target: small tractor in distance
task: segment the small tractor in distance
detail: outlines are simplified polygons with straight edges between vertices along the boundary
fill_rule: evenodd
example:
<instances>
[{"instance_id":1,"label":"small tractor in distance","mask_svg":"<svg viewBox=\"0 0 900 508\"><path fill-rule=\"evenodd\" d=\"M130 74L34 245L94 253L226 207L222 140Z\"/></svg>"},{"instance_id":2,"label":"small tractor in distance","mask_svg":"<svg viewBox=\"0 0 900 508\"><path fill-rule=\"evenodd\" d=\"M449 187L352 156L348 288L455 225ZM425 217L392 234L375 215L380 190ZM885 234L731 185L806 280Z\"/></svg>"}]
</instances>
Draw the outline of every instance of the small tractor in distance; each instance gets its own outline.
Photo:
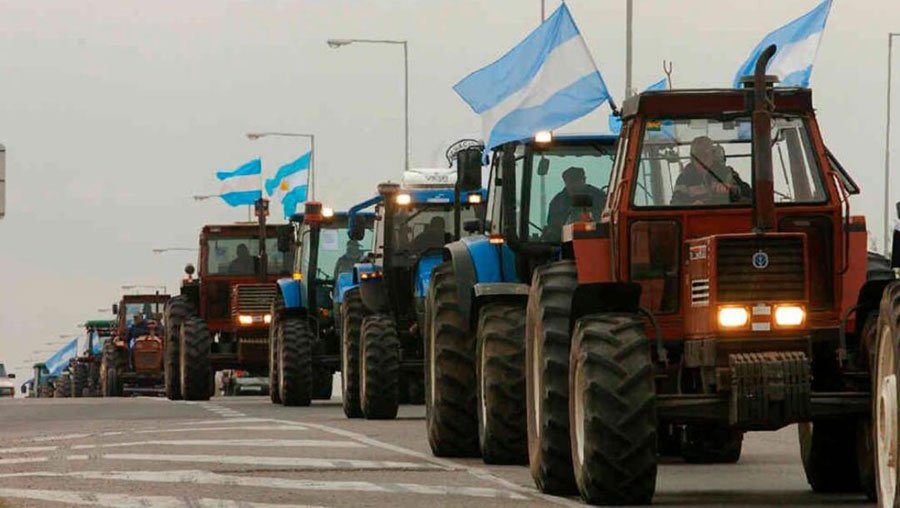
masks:
<instances>
[{"instance_id":1,"label":"small tractor in distance","mask_svg":"<svg viewBox=\"0 0 900 508\"><path fill-rule=\"evenodd\" d=\"M564 227L560 258L534 270L526 314L525 368L530 467L537 486L544 492L567 493L577 490L586 501L597 504L648 504L655 494L658 454L673 450L693 462L735 462L739 459L743 433L798 425L801 457L808 482L816 492L861 492L889 507L897 500L897 341L900 336L900 287L883 260L867 255L865 219L849 215L849 195L859 190L822 141L809 89L774 86L764 69L775 50L772 45L760 57L752 82L745 89L648 91L623 103L623 125L607 200L599 218L592 211L595 200L589 195L573 195L572 205L579 210Z\"/></svg>"},{"instance_id":2,"label":"small tractor in distance","mask_svg":"<svg viewBox=\"0 0 900 508\"><path fill-rule=\"evenodd\" d=\"M97 397L101 395L100 375L103 347L107 340L114 335L117 329L117 320L89 320L84 323L86 343L83 354L71 360L69 369L71 373L71 397Z\"/></svg>"},{"instance_id":3,"label":"small tractor in distance","mask_svg":"<svg viewBox=\"0 0 900 508\"><path fill-rule=\"evenodd\" d=\"M279 292L271 310L272 320L269 331L271 359L269 365L269 392L272 402L288 406L309 405L312 399L326 400L332 397L333 373L341 369L340 324L339 307L344 288L352 277L353 267L372 246L373 213L353 213L353 230L349 229L351 222L349 212L335 212L322 206L320 202L307 202L303 213L294 215L290 221L294 228L294 269L292 277L278 279Z\"/></svg>"},{"instance_id":4,"label":"small tractor in distance","mask_svg":"<svg viewBox=\"0 0 900 508\"><path fill-rule=\"evenodd\" d=\"M163 313L170 296L158 293L152 294L131 294L123 295L118 303L112 304L112 312L117 315L115 335L104 342L101 351L99 375L99 383L103 397L117 397L135 394L161 394L163 390L164 327Z\"/></svg>"},{"instance_id":5,"label":"small tractor in distance","mask_svg":"<svg viewBox=\"0 0 900 508\"><path fill-rule=\"evenodd\" d=\"M173 297L167 305L164 318L166 330L165 389L167 397L173 400L208 400L214 392L214 377L217 370L234 369L262 373L266 372L269 361L268 329L272 319L271 306L278 291L275 280L292 274L293 262L290 242L292 227L266 225L265 219L268 214L268 200L258 200L256 207L258 223L243 223L228 225L205 225L200 232L199 278L194 278L195 267L188 264L179 295Z\"/></svg>"},{"instance_id":6,"label":"small tractor in distance","mask_svg":"<svg viewBox=\"0 0 900 508\"><path fill-rule=\"evenodd\" d=\"M379 185L376 209L375 240L371 263L357 264L355 279L360 285L346 291L342 305L342 372L345 382L345 391L356 391L352 381L358 381L359 399L345 396L345 413L350 417L364 416L369 419L395 419L401 399L416 404L424 403L424 344L421 335L426 328L425 301L432 270L443 260L442 246L462 236L462 223L482 218L484 193L480 185L464 192L456 185L453 171L418 170L405 172L403 184L383 183Z\"/></svg>"}]
</instances>

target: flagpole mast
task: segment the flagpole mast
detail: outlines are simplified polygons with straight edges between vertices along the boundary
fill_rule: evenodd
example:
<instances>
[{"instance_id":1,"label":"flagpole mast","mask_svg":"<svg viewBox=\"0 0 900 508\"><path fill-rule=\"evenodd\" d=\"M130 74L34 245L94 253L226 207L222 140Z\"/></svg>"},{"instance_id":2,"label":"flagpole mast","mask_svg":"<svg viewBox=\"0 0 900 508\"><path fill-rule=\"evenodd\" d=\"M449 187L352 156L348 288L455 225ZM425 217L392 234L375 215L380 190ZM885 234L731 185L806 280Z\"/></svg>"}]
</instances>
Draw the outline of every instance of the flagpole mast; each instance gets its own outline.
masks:
<instances>
[{"instance_id":1,"label":"flagpole mast","mask_svg":"<svg viewBox=\"0 0 900 508\"><path fill-rule=\"evenodd\" d=\"M890 250L892 238L890 224L890 151L891 129L891 100L892 66L892 44L894 36L900 36L900 33L888 33L888 50L887 81L886 106L885 160L884 179L884 237L883 241L884 245L884 253L887 254Z\"/></svg>"},{"instance_id":2,"label":"flagpole mast","mask_svg":"<svg viewBox=\"0 0 900 508\"><path fill-rule=\"evenodd\" d=\"M632 70L633 56L632 52L633 28L633 0L626 0L626 68L625 99L630 98L632 94Z\"/></svg>"}]
</instances>

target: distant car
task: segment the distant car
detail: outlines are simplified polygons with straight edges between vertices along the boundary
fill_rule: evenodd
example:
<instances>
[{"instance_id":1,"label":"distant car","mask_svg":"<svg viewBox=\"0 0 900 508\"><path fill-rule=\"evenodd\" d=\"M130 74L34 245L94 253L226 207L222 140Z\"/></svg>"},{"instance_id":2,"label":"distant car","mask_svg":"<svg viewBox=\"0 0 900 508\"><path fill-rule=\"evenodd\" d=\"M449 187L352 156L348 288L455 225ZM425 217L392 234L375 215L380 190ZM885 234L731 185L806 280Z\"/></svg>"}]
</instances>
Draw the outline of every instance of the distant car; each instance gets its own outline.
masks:
<instances>
[{"instance_id":1,"label":"distant car","mask_svg":"<svg viewBox=\"0 0 900 508\"><path fill-rule=\"evenodd\" d=\"M15 389L16 391L15 383L11 380L15 378L15 374L11 373L7 374L4 363L0 363L0 397L6 398L7 397L11 398L15 396Z\"/></svg>"},{"instance_id":2,"label":"distant car","mask_svg":"<svg viewBox=\"0 0 900 508\"><path fill-rule=\"evenodd\" d=\"M268 377L263 376L243 370L236 370L232 371L224 371L222 381L222 391L225 396L252 395L268 395L269 391L269 382Z\"/></svg>"}]
</instances>

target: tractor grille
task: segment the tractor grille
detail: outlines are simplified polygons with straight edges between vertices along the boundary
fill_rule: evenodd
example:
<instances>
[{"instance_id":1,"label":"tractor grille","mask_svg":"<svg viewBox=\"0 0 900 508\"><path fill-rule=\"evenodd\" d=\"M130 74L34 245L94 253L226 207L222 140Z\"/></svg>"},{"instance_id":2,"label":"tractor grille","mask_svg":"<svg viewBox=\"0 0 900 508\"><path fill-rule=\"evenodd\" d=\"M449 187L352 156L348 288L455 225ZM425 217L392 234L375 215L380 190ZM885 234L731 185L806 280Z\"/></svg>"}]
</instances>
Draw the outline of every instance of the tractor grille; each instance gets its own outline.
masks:
<instances>
[{"instance_id":1,"label":"tractor grille","mask_svg":"<svg viewBox=\"0 0 900 508\"><path fill-rule=\"evenodd\" d=\"M140 372L153 371L160 371L162 368L162 342L156 338L150 338L146 339L140 339L135 342L132 352L132 359L135 370Z\"/></svg>"},{"instance_id":2,"label":"tractor grille","mask_svg":"<svg viewBox=\"0 0 900 508\"><path fill-rule=\"evenodd\" d=\"M719 301L728 302L795 300L803 300L805 296L803 242L801 237L754 237L750 238L723 238L718 240L717 257L717 272L718 276L717 295ZM754 267L754 257L759 253L764 253L768 258L768 266L761 268Z\"/></svg>"},{"instance_id":3,"label":"tractor grille","mask_svg":"<svg viewBox=\"0 0 900 508\"><path fill-rule=\"evenodd\" d=\"M235 311L240 314L259 314L268 313L275 298L277 289L276 285L272 284L240 284L235 287L235 296L234 301L236 306Z\"/></svg>"}]
</instances>

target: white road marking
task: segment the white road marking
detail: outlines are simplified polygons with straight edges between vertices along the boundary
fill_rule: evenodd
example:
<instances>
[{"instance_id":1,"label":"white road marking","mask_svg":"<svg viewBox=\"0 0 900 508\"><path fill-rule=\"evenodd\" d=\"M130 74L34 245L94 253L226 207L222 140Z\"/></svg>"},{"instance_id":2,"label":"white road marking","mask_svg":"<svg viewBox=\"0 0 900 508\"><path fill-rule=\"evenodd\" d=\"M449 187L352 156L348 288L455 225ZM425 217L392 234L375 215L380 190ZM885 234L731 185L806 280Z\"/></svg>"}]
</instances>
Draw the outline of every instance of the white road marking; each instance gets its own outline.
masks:
<instances>
[{"instance_id":1,"label":"white road marking","mask_svg":"<svg viewBox=\"0 0 900 508\"><path fill-rule=\"evenodd\" d=\"M389 470L446 470L446 468L420 463L396 461L380 461L349 459L331 459L309 458L245 456L190 455L145 454L104 454L103 458L109 460L128 460L158 462L174 462L205 463L278 467L320 469L366 469Z\"/></svg>"},{"instance_id":2,"label":"white road marking","mask_svg":"<svg viewBox=\"0 0 900 508\"><path fill-rule=\"evenodd\" d=\"M97 493L86 491L78 491L0 488L0 498L11 498L37 500L74 505L84 505L117 508L145 508L151 506L157 508L180 508L184 507L197 508L293 508L321 508L308 505L293 505L260 503L208 498L190 499L171 496L142 496L126 494L117 494Z\"/></svg>"},{"instance_id":3,"label":"white road marking","mask_svg":"<svg viewBox=\"0 0 900 508\"><path fill-rule=\"evenodd\" d=\"M368 445L412 457L421 459L447 470L459 470L464 471L484 481L501 485L520 494L541 499L549 503L576 508L582 508L584 504L564 498L544 494L533 488L528 488L496 476L485 468L471 467L448 460L439 458L420 452L380 441L358 433L325 425L307 422L303 422L302 425L325 432L353 439ZM289 425L298 423L287 420L271 419L271 422Z\"/></svg>"},{"instance_id":4,"label":"white road marking","mask_svg":"<svg viewBox=\"0 0 900 508\"><path fill-rule=\"evenodd\" d=\"M15 454L49 452L60 450L80 450L102 448L146 446L195 446L238 447L244 446L255 447L268 447L291 448L297 447L308 448L363 448L367 445L354 441L302 439L296 440L282 439L197 439L195 440L157 440L135 441L113 443L79 444L68 446L47 446L11 448L0 449L0 454Z\"/></svg>"},{"instance_id":5,"label":"white road marking","mask_svg":"<svg viewBox=\"0 0 900 508\"><path fill-rule=\"evenodd\" d=\"M42 472L0 474L0 478L41 477L63 477L96 480L196 484L291 490L371 492L431 495L454 495L470 497L524 500L528 498L514 491L489 488L398 483L376 483L364 481L326 481L250 476L227 475L198 470L166 471L82 471L66 473Z\"/></svg>"},{"instance_id":6,"label":"white road marking","mask_svg":"<svg viewBox=\"0 0 900 508\"><path fill-rule=\"evenodd\" d=\"M250 423L266 423L271 422L271 419L252 417L247 417L245 418L236 418L225 421L221 419L192 420L172 422L171 425L178 426L183 426L188 425L192 426L199 425L216 425L227 424Z\"/></svg>"},{"instance_id":7,"label":"white road marking","mask_svg":"<svg viewBox=\"0 0 900 508\"><path fill-rule=\"evenodd\" d=\"M96 438L141 434L155 434L172 433L240 430L263 431L304 431L308 429L299 424L283 425L285 424L272 425L270 419L253 418L248 421L211 420L202 422L201 426L192 425L188 423L178 424L178 428L149 429L125 431L113 431L88 434L68 434L43 436L22 440L17 442L32 442L37 443L55 441L61 441L77 439ZM269 425L243 426L222 426L231 423L265 423ZM202 425L218 424L218 426L202 426ZM189 425L191 427L179 428L184 425Z\"/></svg>"}]
</instances>

